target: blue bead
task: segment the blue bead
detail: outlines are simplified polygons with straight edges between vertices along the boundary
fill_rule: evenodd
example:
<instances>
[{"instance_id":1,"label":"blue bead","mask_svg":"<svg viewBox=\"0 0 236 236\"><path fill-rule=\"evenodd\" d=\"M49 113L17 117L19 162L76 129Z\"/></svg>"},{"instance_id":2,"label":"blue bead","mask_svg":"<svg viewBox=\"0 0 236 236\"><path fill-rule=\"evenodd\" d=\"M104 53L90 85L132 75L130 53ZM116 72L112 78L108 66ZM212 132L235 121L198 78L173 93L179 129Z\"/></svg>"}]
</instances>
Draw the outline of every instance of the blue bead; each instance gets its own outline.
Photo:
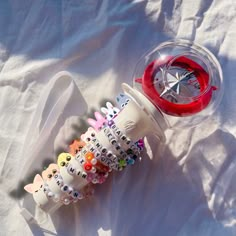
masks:
<instances>
[{"instance_id":1,"label":"blue bead","mask_svg":"<svg viewBox=\"0 0 236 236\"><path fill-rule=\"evenodd\" d=\"M129 159L127 163L130 165L133 165L135 163L134 159Z\"/></svg>"}]
</instances>

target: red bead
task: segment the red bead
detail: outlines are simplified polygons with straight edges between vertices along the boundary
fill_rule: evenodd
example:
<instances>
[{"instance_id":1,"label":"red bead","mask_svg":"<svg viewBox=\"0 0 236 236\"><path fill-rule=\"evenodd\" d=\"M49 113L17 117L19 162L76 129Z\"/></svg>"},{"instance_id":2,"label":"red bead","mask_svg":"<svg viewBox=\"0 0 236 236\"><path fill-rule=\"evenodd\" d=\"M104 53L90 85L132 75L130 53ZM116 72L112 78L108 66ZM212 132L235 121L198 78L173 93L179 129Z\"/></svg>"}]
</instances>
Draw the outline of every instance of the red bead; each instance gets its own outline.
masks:
<instances>
[{"instance_id":1,"label":"red bead","mask_svg":"<svg viewBox=\"0 0 236 236\"><path fill-rule=\"evenodd\" d=\"M84 165L84 169L87 171L90 171L92 168L92 164L88 162L87 161Z\"/></svg>"}]
</instances>

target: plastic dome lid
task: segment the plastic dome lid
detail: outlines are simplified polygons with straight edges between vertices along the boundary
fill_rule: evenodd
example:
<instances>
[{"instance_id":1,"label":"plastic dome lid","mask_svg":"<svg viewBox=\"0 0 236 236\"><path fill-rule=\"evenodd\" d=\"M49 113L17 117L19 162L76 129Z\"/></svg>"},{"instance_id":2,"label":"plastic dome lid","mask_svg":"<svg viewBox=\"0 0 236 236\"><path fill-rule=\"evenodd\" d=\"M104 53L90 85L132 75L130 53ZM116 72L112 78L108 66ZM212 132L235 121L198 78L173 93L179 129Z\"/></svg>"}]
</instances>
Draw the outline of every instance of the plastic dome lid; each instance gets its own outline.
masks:
<instances>
[{"instance_id":1,"label":"plastic dome lid","mask_svg":"<svg viewBox=\"0 0 236 236\"><path fill-rule=\"evenodd\" d=\"M204 120L214 112L222 97L223 91L223 84L222 71L220 66L213 54L203 47L188 41L181 40L169 41L161 44L153 50L142 57L136 67L134 75L134 87L147 97L156 107L162 111L170 127L187 127L196 125Z\"/></svg>"}]
</instances>

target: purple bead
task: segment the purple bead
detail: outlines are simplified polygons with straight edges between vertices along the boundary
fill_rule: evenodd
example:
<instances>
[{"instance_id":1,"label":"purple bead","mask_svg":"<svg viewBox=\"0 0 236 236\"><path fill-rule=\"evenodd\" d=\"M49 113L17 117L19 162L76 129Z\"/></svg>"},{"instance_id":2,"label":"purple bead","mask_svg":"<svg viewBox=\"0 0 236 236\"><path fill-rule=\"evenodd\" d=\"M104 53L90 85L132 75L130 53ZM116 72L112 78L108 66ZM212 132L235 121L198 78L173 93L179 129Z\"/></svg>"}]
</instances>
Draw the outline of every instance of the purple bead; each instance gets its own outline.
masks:
<instances>
[{"instance_id":1,"label":"purple bead","mask_svg":"<svg viewBox=\"0 0 236 236\"><path fill-rule=\"evenodd\" d=\"M111 127L114 123L114 121L113 120L109 120L108 122L108 126Z\"/></svg>"},{"instance_id":2,"label":"purple bead","mask_svg":"<svg viewBox=\"0 0 236 236\"><path fill-rule=\"evenodd\" d=\"M144 148L144 140L143 139L139 139L137 143L137 145L140 149L141 150L145 149Z\"/></svg>"}]
</instances>

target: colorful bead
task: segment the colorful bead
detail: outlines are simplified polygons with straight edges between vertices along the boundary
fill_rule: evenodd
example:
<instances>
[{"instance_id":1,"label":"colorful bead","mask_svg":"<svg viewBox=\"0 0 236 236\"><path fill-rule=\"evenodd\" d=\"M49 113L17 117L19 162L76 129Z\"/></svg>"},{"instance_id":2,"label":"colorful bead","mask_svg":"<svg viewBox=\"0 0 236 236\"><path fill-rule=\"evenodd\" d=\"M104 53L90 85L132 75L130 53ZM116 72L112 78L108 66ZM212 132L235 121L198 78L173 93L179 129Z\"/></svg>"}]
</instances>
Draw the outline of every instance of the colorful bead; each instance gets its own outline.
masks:
<instances>
[{"instance_id":1,"label":"colorful bead","mask_svg":"<svg viewBox=\"0 0 236 236\"><path fill-rule=\"evenodd\" d=\"M106 178L103 176L102 176L98 179L98 183L101 184L105 182Z\"/></svg>"},{"instance_id":2,"label":"colorful bead","mask_svg":"<svg viewBox=\"0 0 236 236\"><path fill-rule=\"evenodd\" d=\"M113 120L109 120L108 122L108 126L111 127L114 123L114 121Z\"/></svg>"},{"instance_id":3,"label":"colorful bead","mask_svg":"<svg viewBox=\"0 0 236 236\"><path fill-rule=\"evenodd\" d=\"M91 182L93 178L94 175L92 173L88 173L86 180L89 182Z\"/></svg>"},{"instance_id":4,"label":"colorful bead","mask_svg":"<svg viewBox=\"0 0 236 236\"><path fill-rule=\"evenodd\" d=\"M131 158L127 160L127 164L132 165L135 163L134 159L131 159Z\"/></svg>"},{"instance_id":5,"label":"colorful bead","mask_svg":"<svg viewBox=\"0 0 236 236\"><path fill-rule=\"evenodd\" d=\"M124 159L120 159L119 162L119 167L125 167L127 164L125 160Z\"/></svg>"},{"instance_id":6,"label":"colorful bead","mask_svg":"<svg viewBox=\"0 0 236 236\"><path fill-rule=\"evenodd\" d=\"M91 161L94 157L94 153L90 152L88 152L88 154L87 152L85 156L88 161Z\"/></svg>"},{"instance_id":7,"label":"colorful bead","mask_svg":"<svg viewBox=\"0 0 236 236\"><path fill-rule=\"evenodd\" d=\"M136 144L141 151L144 149L144 140L143 139L139 139L136 143Z\"/></svg>"},{"instance_id":8,"label":"colorful bead","mask_svg":"<svg viewBox=\"0 0 236 236\"><path fill-rule=\"evenodd\" d=\"M85 172L86 171L90 171L92 168L92 164L88 162L87 161L84 165Z\"/></svg>"}]
</instances>

